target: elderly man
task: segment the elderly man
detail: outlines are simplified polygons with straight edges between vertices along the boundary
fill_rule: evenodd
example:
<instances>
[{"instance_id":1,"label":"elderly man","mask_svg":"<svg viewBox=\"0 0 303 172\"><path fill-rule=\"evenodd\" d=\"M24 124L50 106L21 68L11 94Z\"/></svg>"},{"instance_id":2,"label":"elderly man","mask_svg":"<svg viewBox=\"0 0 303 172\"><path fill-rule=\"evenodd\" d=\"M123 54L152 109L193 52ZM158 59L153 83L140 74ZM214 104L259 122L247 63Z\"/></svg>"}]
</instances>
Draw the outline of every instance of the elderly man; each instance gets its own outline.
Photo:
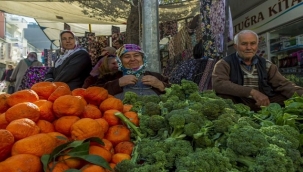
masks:
<instances>
[{"instance_id":1,"label":"elderly man","mask_svg":"<svg viewBox=\"0 0 303 172\"><path fill-rule=\"evenodd\" d=\"M288 80L279 72L278 67L267 60L256 55L258 47L258 35L254 32L250 30L243 30L234 36L234 47L236 52L218 61L215 66L212 75L213 88L219 96L233 100L234 103L242 103L248 105L252 110L256 111L260 110L260 106L267 106L271 103L277 103L284 107L284 101L292 96L296 91L299 95L303 95L303 88L296 85Z\"/></svg>"}]
</instances>

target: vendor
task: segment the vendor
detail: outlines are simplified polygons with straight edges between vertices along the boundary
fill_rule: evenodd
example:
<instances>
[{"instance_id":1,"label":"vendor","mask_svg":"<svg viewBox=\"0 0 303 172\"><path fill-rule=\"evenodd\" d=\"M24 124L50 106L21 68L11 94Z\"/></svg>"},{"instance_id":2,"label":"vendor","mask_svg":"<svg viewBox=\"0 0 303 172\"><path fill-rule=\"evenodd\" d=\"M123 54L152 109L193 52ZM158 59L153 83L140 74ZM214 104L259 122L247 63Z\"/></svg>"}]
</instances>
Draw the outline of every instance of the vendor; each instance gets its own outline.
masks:
<instances>
[{"instance_id":1,"label":"vendor","mask_svg":"<svg viewBox=\"0 0 303 172\"><path fill-rule=\"evenodd\" d=\"M94 85L103 87L108 90L109 94L113 95L118 98L122 100L124 97L125 92L130 91L137 93L139 95L148 95L157 94L157 95L165 93L165 88L169 86L168 78L156 72L146 71L147 59L144 53L138 45L132 44L125 44L117 50L118 61L119 71L113 75L110 75L110 77L105 76L99 79Z\"/></svg>"},{"instance_id":2,"label":"vendor","mask_svg":"<svg viewBox=\"0 0 303 172\"><path fill-rule=\"evenodd\" d=\"M285 78L279 71L276 65L265 59L256 55L258 47L258 35L254 32L250 30L243 30L234 36L234 47L236 52L218 61L215 66L212 75L212 85L215 92L221 97L233 100L234 103L242 103L249 106L252 110L257 111L261 109L261 106L267 106L271 103L277 103L283 106L285 100L293 96L294 93L303 94L303 88L296 85Z\"/></svg>"}]
</instances>

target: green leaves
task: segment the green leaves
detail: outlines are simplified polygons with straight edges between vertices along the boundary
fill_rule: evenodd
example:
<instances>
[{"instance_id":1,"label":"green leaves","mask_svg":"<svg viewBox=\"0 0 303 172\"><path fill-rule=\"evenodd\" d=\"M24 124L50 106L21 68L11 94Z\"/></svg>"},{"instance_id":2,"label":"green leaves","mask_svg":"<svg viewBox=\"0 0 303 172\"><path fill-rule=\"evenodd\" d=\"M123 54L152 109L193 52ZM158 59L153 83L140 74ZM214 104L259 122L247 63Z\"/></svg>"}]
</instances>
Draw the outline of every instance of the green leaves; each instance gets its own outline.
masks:
<instances>
[{"instance_id":1,"label":"green leaves","mask_svg":"<svg viewBox=\"0 0 303 172\"><path fill-rule=\"evenodd\" d=\"M42 156L41 159L43 166L44 171L48 170L51 171L55 167L56 163L61 162L57 159L61 156L66 155L72 156L69 158L78 158L86 161L93 164L98 165L107 169L111 169L111 168L106 160L100 156L96 155L91 155L89 154L89 150L90 142L95 142L104 145L104 144L100 138L93 137L85 140L81 140L71 141L63 144L56 147L51 154L47 154ZM79 172L79 170L75 169L70 169L66 171L69 172ZM49 166L49 162L50 164L52 161L52 166Z\"/></svg>"}]
</instances>

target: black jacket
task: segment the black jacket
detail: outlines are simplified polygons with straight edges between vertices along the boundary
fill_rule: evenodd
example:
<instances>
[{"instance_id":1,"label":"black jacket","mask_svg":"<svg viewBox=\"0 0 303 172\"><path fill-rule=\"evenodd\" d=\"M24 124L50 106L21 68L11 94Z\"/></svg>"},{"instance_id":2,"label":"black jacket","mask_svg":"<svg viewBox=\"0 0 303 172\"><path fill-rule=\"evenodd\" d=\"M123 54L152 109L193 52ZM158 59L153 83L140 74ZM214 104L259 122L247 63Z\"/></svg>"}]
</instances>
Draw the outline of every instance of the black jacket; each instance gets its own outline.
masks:
<instances>
[{"instance_id":1,"label":"black jacket","mask_svg":"<svg viewBox=\"0 0 303 172\"><path fill-rule=\"evenodd\" d=\"M258 75L259 81L258 80L259 86L259 91L267 95L268 96L273 96L275 95L272 87L267 83L268 79L266 68L266 61L264 58L257 56L253 57L258 59L258 63L256 65L258 71ZM243 85L243 72L240 67L240 62L236 53L235 53L223 58L230 66L231 71L230 72L230 81L236 84Z\"/></svg>"},{"instance_id":2,"label":"black jacket","mask_svg":"<svg viewBox=\"0 0 303 172\"><path fill-rule=\"evenodd\" d=\"M76 52L64 60L64 61L61 65L56 68L54 67L50 68L46 75L45 76L45 81L62 82L63 82L69 85L70 89L73 90L77 88L82 88L84 81L89 75L89 74L92 69L92 65L91 60L89 55L86 51L82 50L78 50L80 51Z\"/></svg>"},{"instance_id":3,"label":"black jacket","mask_svg":"<svg viewBox=\"0 0 303 172\"><path fill-rule=\"evenodd\" d=\"M13 69L7 69L3 74L1 80L1 81L6 80L6 81L10 81L10 76L12 75L13 71Z\"/></svg>"}]
</instances>

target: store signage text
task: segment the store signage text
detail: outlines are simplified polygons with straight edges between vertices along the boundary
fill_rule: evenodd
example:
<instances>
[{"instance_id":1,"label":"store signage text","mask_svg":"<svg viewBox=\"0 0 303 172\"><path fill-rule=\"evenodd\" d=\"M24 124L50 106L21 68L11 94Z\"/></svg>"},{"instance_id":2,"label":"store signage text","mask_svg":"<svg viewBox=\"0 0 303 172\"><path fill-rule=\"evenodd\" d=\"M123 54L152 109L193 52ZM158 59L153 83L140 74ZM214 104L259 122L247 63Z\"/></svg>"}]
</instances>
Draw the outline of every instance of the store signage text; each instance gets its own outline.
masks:
<instances>
[{"instance_id":1,"label":"store signage text","mask_svg":"<svg viewBox=\"0 0 303 172\"><path fill-rule=\"evenodd\" d=\"M236 23L235 21L234 29L234 33L237 33L242 30L251 27L269 19L286 10L300 3L303 3L303 0L277 0L279 1L275 0L274 1L270 0L268 3L264 3L259 6L253 10L255 12L253 13L247 12L249 13L245 14L245 18L242 17L242 19ZM259 12L256 11L259 10ZM266 5L265 7L263 6Z\"/></svg>"}]
</instances>

